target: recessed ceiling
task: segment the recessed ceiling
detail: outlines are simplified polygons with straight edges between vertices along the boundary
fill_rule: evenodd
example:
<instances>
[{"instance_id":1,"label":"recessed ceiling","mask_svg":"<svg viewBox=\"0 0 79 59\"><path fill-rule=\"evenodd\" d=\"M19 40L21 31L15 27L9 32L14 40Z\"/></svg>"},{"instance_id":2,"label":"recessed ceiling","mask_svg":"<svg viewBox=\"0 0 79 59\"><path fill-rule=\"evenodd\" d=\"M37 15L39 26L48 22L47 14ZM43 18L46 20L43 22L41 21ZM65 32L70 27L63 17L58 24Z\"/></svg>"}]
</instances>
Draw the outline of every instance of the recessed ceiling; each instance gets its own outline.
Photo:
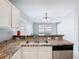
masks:
<instances>
[{"instance_id":1,"label":"recessed ceiling","mask_svg":"<svg viewBox=\"0 0 79 59\"><path fill-rule=\"evenodd\" d=\"M72 13L74 10L78 1L77 0L10 0L14 5L17 6L22 12L25 13L25 15L31 18L31 20L36 21L37 20L38 21L37 19L42 19L44 17L44 13L46 12L47 9L48 15L51 19L55 19L55 18L57 19L65 16L64 16ZM36 19L36 20L35 20Z\"/></svg>"}]
</instances>

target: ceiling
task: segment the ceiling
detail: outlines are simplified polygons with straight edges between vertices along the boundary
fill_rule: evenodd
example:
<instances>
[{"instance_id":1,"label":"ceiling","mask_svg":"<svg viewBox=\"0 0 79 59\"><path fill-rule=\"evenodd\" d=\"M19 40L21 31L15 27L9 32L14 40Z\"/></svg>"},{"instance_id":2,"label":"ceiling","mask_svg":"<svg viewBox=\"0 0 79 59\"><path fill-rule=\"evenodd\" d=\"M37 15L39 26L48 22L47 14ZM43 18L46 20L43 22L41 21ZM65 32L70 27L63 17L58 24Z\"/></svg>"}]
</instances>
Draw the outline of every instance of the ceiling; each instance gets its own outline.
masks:
<instances>
[{"instance_id":1,"label":"ceiling","mask_svg":"<svg viewBox=\"0 0 79 59\"><path fill-rule=\"evenodd\" d=\"M21 11L33 21L37 21L42 19L44 17L44 13L47 11L48 12L48 16L53 20L54 19L58 19L63 17L67 15L72 13L77 6L77 5L79 1L77 0L10 0L14 5L18 7Z\"/></svg>"}]
</instances>

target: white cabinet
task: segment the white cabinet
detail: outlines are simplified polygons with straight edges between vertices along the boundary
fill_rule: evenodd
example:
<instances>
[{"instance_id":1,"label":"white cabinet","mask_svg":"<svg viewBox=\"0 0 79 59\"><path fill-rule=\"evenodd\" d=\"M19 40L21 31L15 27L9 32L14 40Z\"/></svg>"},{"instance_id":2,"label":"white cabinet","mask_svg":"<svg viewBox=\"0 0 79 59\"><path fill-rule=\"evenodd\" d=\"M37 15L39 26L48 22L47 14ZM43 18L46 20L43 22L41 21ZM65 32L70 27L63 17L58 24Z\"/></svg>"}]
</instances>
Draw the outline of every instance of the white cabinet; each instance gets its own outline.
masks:
<instances>
[{"instance_id":1,"label":"white cabinet","mask_svg":"<svg viewBox=\"0 0 79 59\"><path fill-rule=\"evenodd\" d=\"M21 59L21 49L20 49L9 59Z\"/></svg>"},{"instance_id":2,"label":"white cabinet","mask_svg":"<svg viewBox=\"0 0 79 59\"><path fill-rule=\"evenodd\" d=\"M22 47L21 51L22 57L22 59L37 59L37 47Z\"/></svg>"},{"instance_id":3,"label":"white cabinet","mask_svg":"<svg viewBox=\"0 0 79 59\"><path fill-rule=\"evenodd\" d=\"M10 23L11 15L11 7L10 3L4 0L0 0L0 26L10 27Z\"/></svg>"},{"instance_id":4,"label":"white cabinet","mask_svg":"<svg viewBox=\"0 0 79 59\"><path fill-rule=\"evenodd\" d=\"M52 52L52 46L39 46L38 48L38 52Z\"/></svg>"},{"instance_id":5,"label":"white cabinet","mask_svg":"<svg viewBox=\"0 0 79 59\"><path fill-rule=\"evenodd\" d=\"M19 49L16 53L16 59L21 59L21 49Z\"/></svg>"},{"instance_id":6,"label":"white cabinet","mask_svg":"<svg viewBox=\"0 0 79 59\"><path fill-rule=\"evenodd\" d=\"M38 55L38 59L52 59L52 53L50 52L39 52Z\"/></svg>"},{"instance_id":7,"label":"white cabinet","mask_svg":"<svg viewBox=\"0 0 79 59\"><path fill-rule=\"evenodd\" d=\"M20 11L13 5L7 0L0 0L0 26L11 27L18 27L19 25L20 13Z\"/></svg>"},{"instance_id":8,"label":"white cabinet","mask_svg":"<svg viewBox=\"0 0 79 59\"><path fill-rule=\"evenodd\" d=\"M16 55L15 54L9 59L16 59Z\"/></svg>"},{"instance_id":9,"label":"white cabinet","mask_svg":"<svg viewBox=\"0 0 79 59\"><path fill-rule=\"evenodd\" d=\"M37 52L37 47L22 47L22 52Z\"/></svg>"},{"instance_id":10,"label":"white cabinet","mask_svg":"<svg viewBox=\"0 0 79 59\"><path fill-rule=\"evenodd\" d=\"M23 52L22 57L22 59L37 59L37 55L36 52Z\"/></svg>"},{"instance_id":11,"label":"white cabinet","mask_svg":"<svg viewBox=\"0 0 79 59\"><path fill-rule=\"evenodd\" d=\"M38 59L52 59L52 46L40 46L42 47L38 47Z\"/></svg>"},{"instance_id":12,"label":"white cabinet","mask_svg":"<svg viewBox=\"0 0 79 59\"><path fill-rule=\"evenodd\" d=\"M20 16L20 12L16 7L12 5L12 27L17 28L15 27L19 27L19 22Z\"/></svg>"},{"instance_id":13,"label":"white cabinet","mask_svg":"<svg viewBox=\"0 0 79 59\"><path fill-rule=\"evenodd\" d=\"M39 46L35 47L22 47L22 51L21 49L22 53L21 52L22 55L22 59L52 59L52 46Z\"/></svg>"}]
</instances>

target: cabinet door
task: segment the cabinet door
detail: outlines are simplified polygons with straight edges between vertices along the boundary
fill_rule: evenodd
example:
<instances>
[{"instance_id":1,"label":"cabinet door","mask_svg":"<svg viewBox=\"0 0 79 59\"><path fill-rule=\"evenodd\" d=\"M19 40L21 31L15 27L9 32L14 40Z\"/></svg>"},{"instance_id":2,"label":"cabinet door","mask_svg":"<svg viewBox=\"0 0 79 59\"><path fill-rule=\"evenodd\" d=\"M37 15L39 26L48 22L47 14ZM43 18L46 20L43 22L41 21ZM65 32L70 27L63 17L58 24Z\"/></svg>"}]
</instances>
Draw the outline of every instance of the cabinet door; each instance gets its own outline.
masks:
<instances>
[{"instance_id":1,"label":"cabinet door","mask_svg":"<svg viewBox=\"0 0 79 59\"><path fill-rule=\"evenodd\" d=\"M54 51L53 54L54 59L73 59L73 51Z\"/></svg>"},{"instance_id":2,"label":"cabinet door","mask_svg":"<svg viewBox=\"0 0 79 59\"><path fill-rule=\"evenodd\" d=\"M22 59L37 59L37 47L31 47L33 46L29 47L22 47L22 51L21 49L22 53L21 51Z\"/></svg>"},{"instance_id":3,"label":"cabinet door","mask_svg":"<svg viewBox=\"0 0 79 59\"><path fill-rule=\"evenodd\" d=\"M37 47L31 47L33 46L29 47L22 47L22 52L37 52Z\"/></svg>"},{"instance_id":4,"label":"cabinet door","mask_svg":"<svg viewBox=\"0 0 79 59\"><path fill-rule=\"evenodd\" d=\"M21 59L21 49L20 49L10 58L13 59Z\"/></svg>"},{"instance_id":5,"label":"cabinet door","mask_svg":"<svg viewBox=\"0 0 79 59\"><path fill-rule=\"evenodd\" d=\"M38 52L52 52L52 46L38 46Z\"/></svg>"},{"instance_id":6,"label":"cabinet door","mask_svg":"<svg viewBox=\"0 0 79 59\"><path fill-rule=\"evenodd\" d=\"M15 27L19 27L20 14L20 12L16 7L12 5L12 27L17 28Z\"/></svg>"},{"instance_id":7,"label":"cabinet door","mask_svg":"<svg viewBox=\"0 0 79 59\"><path fill-rule=\"evenodd\" d=\"M0 0L0 26L10 27L11 14L11 7L9 3L4 0Z\"/></svg>"},{"instance_id":8,"label":"cabinet door","mask_svg":"<svg viewBox=\"0 0 79 59\"><path fill-rule=\"evenodd\" d=\"M42 47L38 47L38 59L52 59L52 46L40 46Z\"/></svg>"},{"instance_id":9,"label":"cabinet door","mask_svg":"<svg viewBox=\"0 0 79 59\"><path fill-rule=\"evenodd\" d=\"M39 52L38 55L38 59L52 59L52 53L50 52Z\"/></svg>"},{"instance_id":10,"label":"cabinet door","mask_svg":"<svg viewBox=\"0 0 79 59\"><path fill-rule=\"evenodd\" d=\"M16 59L16 55L14 55L9 59Z\"/></svg>"},{"instance_id":11,"label":"cabinet door","mask_svg":"<svg viewBox=\"0 0 79 59\"><path fill-rule=\"evenodd\" d=\"M21 49L20 49L16 52L15 56L16 54L16 59L21 59Z\"/></svg>"},{"instance_id":12,"label":"cabinet door","mask_svg":"<svg viewBox=\"0 0 79 59\"><path fill-rule=\"evenodd\" d=\"M37 55L36 52L23 52L22 57L22 59L37 59Z\"/></svg>"}]
</instances>

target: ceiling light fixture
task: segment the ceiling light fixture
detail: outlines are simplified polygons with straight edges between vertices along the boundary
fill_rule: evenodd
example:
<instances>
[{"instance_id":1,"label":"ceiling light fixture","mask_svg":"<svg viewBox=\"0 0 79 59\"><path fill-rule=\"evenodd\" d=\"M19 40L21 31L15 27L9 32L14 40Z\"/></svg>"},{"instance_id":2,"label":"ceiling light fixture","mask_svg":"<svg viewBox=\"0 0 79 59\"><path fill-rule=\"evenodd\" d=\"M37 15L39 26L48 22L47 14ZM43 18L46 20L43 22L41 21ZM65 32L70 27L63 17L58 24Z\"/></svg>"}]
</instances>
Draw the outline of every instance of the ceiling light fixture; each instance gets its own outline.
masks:
<instances>
[{"instance_id":1,"label":"ceiling light fixture","mask_svg":"<svg viewBox=\"0 0 79 59\"><path fill-rule=\"evenodd\" d=\"M47 10L46 10L44 18L44 21L49 21L50 17L49 19L48 14Z\"/></svg>"},{"instance_id":2,"label":"ceiling light fixture","mask_svg":"<svg viewBox=\"0 0 79 59\"><path fill-rule=\"evenodd\" d=\"M59 23L61 22L57 19L55 18L52 18L48 17L48 13L46 9L45 16L42 18L44 18L44 22L50 22L55 23Z\"/></svg>"}]
</instances>

